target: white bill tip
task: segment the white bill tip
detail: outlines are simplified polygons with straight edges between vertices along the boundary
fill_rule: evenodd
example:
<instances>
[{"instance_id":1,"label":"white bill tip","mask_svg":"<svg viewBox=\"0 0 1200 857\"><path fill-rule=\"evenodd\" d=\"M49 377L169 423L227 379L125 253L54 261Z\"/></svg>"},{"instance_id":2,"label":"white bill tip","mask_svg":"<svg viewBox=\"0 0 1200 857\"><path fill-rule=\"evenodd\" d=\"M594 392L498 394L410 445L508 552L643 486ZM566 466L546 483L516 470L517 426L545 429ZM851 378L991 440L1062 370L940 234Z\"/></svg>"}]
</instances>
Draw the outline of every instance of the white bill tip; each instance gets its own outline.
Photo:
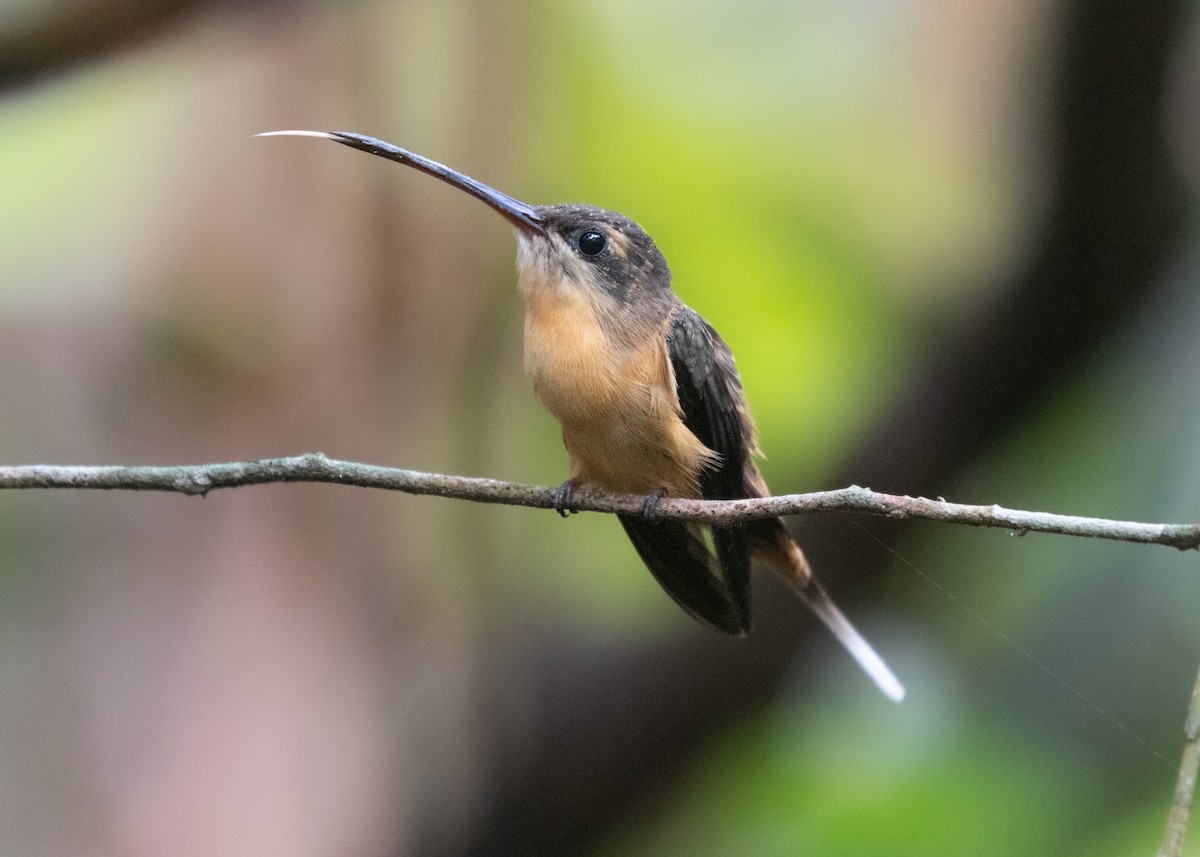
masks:
<instances>
[{"instance_id":1,"label":"white bill tip","mask_svg":"<svg viewBox=\"0 0 1200 857\"><path fill-rule=\"evenodd\" d=\"M338 139L334 135L328 132L308 130L277 130L279 131L262 132L251 136L255 137L278 136L304 136L331 139Z\"/></svg>"}]
</instances>

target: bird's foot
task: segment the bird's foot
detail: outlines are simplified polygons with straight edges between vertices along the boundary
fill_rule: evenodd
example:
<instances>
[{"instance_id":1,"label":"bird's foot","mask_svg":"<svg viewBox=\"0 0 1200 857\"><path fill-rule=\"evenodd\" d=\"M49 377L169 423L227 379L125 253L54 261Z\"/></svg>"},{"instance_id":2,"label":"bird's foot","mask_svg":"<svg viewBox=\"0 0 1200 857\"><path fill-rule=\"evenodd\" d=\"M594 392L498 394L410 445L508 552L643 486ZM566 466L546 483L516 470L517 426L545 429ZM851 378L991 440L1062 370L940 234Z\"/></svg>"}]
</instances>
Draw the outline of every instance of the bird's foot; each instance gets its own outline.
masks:
<instances>
[{"instance_id":1,"label":"bird's foot","mask_svg":"<svg viewBox=\"0 0 1200 857\"><path fill-rule=\"evenodd\" d=\"M646 495L641 505L640 512L643 517L650 523L659 523L659 518L657 508L659 502L663 495L663 490L656 490Z\"/></svg>"},{"instance_id":2,"label":"bird's foot","mask_svg":"<svg viewBox=\"0 0 1200 857\"><path fill-rule=\"evenodd\" d=\"M572 478L567 480L552 492L551 498L553 503L553 507L563 518L567 518L569 514L574 514L579 511L572 506L572 502L574 491L577 486L576 480Z\"/></svg>"}]
</instances>

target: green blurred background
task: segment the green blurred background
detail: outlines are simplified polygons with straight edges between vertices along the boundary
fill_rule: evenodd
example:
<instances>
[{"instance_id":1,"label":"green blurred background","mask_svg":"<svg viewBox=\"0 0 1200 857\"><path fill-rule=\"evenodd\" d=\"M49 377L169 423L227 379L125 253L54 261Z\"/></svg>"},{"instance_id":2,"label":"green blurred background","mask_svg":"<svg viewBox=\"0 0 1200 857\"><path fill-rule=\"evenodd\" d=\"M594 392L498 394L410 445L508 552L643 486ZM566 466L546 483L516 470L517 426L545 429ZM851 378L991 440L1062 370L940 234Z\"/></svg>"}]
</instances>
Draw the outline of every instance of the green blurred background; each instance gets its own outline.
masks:
<instances>
[{"instance_id":1,"label":"green blurred background","mask_svg":"<svg viewBox=\"0 0 1200 857\"><path fill-rule=\"evenodd\" d=\"M1150 2L605 2L142 2L2 0L0 33L0 458L11 463L195 463L304 453L554 486L567 474L557 430L524 381L511 230L483 206L423 176L315 139L250 139L280 127L372 133L442 161L529 202L584 201L620 210L643 224L671 262L678 294L720 330L737 355L778 494L859 484L977 503L1137 520L1200 521L1200 268L1191 195L1200 171L1200 40L1193 3ZM795 522L820 572L909 688L902 706L884 701L781 587L759 580L757 632L745 641L715 639L676 609L645 572L614 521L322 486L269 486L194 498L65 492L0 495L0 851L25 855L851 855L1151 855L1165 823L1200 646L1198 561L1170 550L834 515Z\"/></svg>"}]
</instances>

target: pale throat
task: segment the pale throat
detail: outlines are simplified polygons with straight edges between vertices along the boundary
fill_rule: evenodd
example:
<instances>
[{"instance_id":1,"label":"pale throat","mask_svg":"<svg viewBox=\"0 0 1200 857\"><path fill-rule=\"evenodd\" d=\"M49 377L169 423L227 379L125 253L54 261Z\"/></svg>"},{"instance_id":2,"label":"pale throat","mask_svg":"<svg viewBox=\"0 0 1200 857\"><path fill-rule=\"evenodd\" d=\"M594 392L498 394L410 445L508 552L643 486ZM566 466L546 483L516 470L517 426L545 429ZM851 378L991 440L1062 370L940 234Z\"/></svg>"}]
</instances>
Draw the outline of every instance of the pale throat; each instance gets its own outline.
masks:
<instances>
[{"instance_id":1,"label":"pale throat","mask_svg":"<svg viewBox=\"0 0 1200 857\"><path fill-rule=\"evenodd\" d=\"M612 490L642 493L660 490L678 496L698 496L698 471L713 460L713 453L698 442L682 423L663 332L641 338L635 343L619 341L607 333L600 318L616 301L595 283L580 284L544 255L519 260L519 289L525 305L525 369L541 402L559 422L572 464L572 477L583 482L594 482Z\"/></svg>"}]
</instances>

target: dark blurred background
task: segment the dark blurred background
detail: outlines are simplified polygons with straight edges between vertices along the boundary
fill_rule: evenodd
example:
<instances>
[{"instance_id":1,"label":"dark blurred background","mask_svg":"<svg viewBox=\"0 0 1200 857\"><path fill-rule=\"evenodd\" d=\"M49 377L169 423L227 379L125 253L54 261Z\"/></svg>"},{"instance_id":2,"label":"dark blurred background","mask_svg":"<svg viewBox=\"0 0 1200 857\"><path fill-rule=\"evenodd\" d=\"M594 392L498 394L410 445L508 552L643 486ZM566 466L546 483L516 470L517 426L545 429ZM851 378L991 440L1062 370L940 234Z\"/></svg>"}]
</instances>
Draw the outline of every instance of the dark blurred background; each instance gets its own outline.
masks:
<instances>
[{"instance_id":1,"label":"dark blurred background","mask_svg":"<svg viewBox=\"0 0 1200 857\"><path fill-rule=\"evenodd\" d=\"M557 429L523 379L511 230L481 205L424 176L320 140L250 137L279 128L356 129L428 154L530 202L585 201L626 212L652 233L672 264L677 292L721 331L735 352L761 428L767 479L780 494L862 483L878 489L1066 513L1169 522L1200 520L1200 273L1194 199L1200 168L1200 36L1194 2L1104 0L847 3L711 0L312 2L0 0L0 459L10 463L196 463L322 451L339 458L553 485L567 474ZM0 495L0 852L32 856L685 855L1120 855L1153 853L1165 822L1200 643L1198 559L1169 550L840 515L797 519L794 526L838 599L909 686L903 705L887 703L781 587L760 579L754 636L719 640L676 610L641 566L613 520L298 484L219 492L206 498L72 492Z\"/></svg>"}]
</instances>

